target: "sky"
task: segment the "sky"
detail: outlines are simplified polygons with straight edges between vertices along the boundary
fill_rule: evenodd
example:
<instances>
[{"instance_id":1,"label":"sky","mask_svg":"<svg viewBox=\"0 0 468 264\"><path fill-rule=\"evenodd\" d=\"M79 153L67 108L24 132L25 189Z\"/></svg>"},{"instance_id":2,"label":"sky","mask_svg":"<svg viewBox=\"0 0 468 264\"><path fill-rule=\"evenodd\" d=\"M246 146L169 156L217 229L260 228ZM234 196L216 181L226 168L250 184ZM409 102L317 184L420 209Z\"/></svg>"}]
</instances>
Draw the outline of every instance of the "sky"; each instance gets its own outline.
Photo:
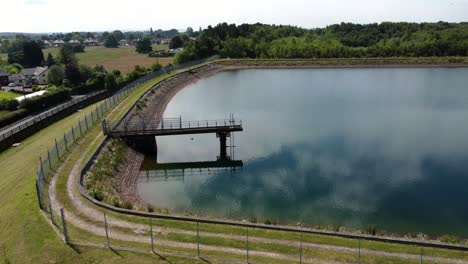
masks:
<instances>
[{"instance_id":1,"label":"sky","mask_svg":"<svg viewBox=\"0 0 468 264\"><path fill-rule=\"evenodd\" d=\"M0 32L29 32L33 33L44 32L101 31L118 29L128 31L132 30L167 29L186 29L189 25L195 29L202 28L224 22L240 24L245 23L257 23L297 25L306 28L314 28L342 22L369 23L388 21L431 22L443 21L454 22L468 21L468 0L286 0L269 0L265 1L245 0L180 0L174 1L146 0L0 0L0 5L3 10L0 15Z\"/></svg>"}]
</instances>

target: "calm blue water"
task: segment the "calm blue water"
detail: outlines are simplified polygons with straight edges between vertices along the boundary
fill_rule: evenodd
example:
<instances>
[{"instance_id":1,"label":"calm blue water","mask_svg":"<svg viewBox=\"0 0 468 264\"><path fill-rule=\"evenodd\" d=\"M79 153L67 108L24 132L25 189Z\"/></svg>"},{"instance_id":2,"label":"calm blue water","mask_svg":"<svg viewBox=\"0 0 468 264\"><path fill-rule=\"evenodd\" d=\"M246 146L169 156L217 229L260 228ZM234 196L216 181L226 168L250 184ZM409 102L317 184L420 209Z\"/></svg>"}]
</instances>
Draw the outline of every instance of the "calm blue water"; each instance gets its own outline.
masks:
<instances>
[{"instance_id":1,"label":"calm blue water","mask_svg":"<svg viewBox=\"0 0 468 264\"><path fill-rule=\"evenodd\" d=\"M139 189L142 197L157 207L239 219L256 217L260 223L267 219L283 223L302 222L313 225L334 225L358 228L375 225L380 229L397 232L468 235L468 69L283 69L226 71L191 85L176 95L167 108L165 117L181 117L185 120L226 119L230 113L243 120L244 132L235 133L235 159L243 161L242 171L205 169L199 170L171 171L169 175L149 178L143 176L147 170L155 170L155 158L148 157L143 169ZM219 142L214 134L204 135L164 137L158 138L158 163L215 161L219 153Z\"/></svg>"}]
</instances>

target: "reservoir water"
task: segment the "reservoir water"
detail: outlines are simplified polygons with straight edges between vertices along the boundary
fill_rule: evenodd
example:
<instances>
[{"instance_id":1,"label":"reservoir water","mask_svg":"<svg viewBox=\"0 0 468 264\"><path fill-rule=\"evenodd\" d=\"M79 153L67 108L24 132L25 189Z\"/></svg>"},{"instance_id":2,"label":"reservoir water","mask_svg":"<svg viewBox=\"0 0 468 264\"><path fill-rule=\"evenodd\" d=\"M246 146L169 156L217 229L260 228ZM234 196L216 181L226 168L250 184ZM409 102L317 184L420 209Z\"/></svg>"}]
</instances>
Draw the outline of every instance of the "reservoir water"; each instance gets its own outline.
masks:
<instances>
[{"instance_id":1,"label":"reservoir water","mask_svg":"<svg viewBox=\"0 0 468 264\"><path fill-rule=\"evenodd\" d=\"M236 219L255 219L259 222L269 221L288 224L301 222L311 225L343 226L360 229L372 225L378 229L401 233L452 234L468 238L468 68L388 68L376 69L354 68L350 69L254 69L225 71L190 85L175 96L164 113L165 117L180 117L184 120L204 120L228 118L230 113L243 121L244 131L234 134L233 160L242 160L243 168L204 168L208 161L216 161L219 151L219 142L215 134L165 137L157 138L159 163L193 162L194 169L160 171L154 157L147 157L142 168L138 189L142 198L158 207L178 212L190 212L202 215ZM146 177L151 170L156 177Z\"/></svg>"}]
</instances>

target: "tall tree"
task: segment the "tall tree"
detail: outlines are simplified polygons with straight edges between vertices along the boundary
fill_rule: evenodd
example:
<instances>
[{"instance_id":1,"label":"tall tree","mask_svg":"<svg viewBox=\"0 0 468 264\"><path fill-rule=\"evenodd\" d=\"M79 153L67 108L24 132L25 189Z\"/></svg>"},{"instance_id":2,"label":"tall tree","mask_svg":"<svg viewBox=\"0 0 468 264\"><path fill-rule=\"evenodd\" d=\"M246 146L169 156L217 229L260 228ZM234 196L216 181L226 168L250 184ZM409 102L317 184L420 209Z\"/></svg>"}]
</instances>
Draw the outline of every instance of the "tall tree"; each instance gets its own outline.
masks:
<instances>
[{"instance_id":1,"label":"tall tree","mask_svg":"<svg viewBox=\"0 0 468 264\"><path fill-rule=\"evenodd\" d=\"M104 42L104 46L108 48L117 48L119 44L118 45L118 41L114 35L115 34L108 34Z\"/></svg>"},{"instance_id":2,"label":"tall tree","mask_svg":"<svg viewBox=\"0 0 468 264\"><path fill-rule=\"evenodd\" d=\"M152 50L152 44L150 39L146 37L141 39L137 42L136 49L136 51L139 53L150 53Z\"/></svg>"},{"instance_id":3,"label":"tall tree","mask_svg":"<svg viewBox=\"0 0 468 264\"><path fill-rule=\"evenodd\" d=\"M185 33L190 37L193 36L194 32L193 28L192 27L188 27Z\"/></svg>"},{"instance_id":4,"label":"tall tree","mask_svg":"<svg viewBox=\"0 0 468 264\"><path fill-rule=\"evenodd\" d=\"M73 47L72 45L67 43L60 48L58 55L58 62L65 65L70 64L76 64L78 63L78 59L76 57L74 52L73 51Z\"/></svg>"},{"instance_id":5,"label":"tall tree","mask_svg":"<svg viewBox=\"0 0 468 264\"><path fill-rule=\"evenodd\" d=\"M76 85L80 84L81 80L81 75L79 67L77 64L67 64L66 63L64 72L65 78L65 79L69 81L71 85Z\"/></svg>"},{"instance_id":6,"label":"tall tree","mask_svg":"<svg viewBox=\"0 0 468 264\"><path fill-rule=\"evenodd\" d=\"M50 67L56 64L56 62L51 53L48 53L47 59L46 62L47 66Z\"/></svg>"},{"instance_id":7,"label":"tall tree","mask_svg":"<svg viewBox=\"0 0 468 264\"><path fill-rule=\"evenodd\" d=\"M47 76L47 80L49 84L58 86L62 85L64 78L64 70L62 66L60 65L54 65L50 67Z\"/></svg>"},{"instance_id":8,"label":"tall tree","mask_svg":"<svg viewBox=\"0 0 468 264\"><path fill-rule=\"evenodd\" d=\"M122 32L123 31L117 30L116 30L112 32L112 34L115 38L118 42L119 41L123 39L124 39L125 36L124 35Z\"/></svg>"},{"instance_id":9,"label":"tall tree","mask_svg":"<svg viewBox=\"0 0 468 264\"><path fill-rule=\"evenodd\" d=\"M178 36L174 36L171 40L169 44L169 48L172 49L176 49L182 47L183 47L184 43L182 37L181 39L180 35L176 35Z\"/></svg>"},{"instance_id":10,"label":"tall tree","mask_svg":"<svg viewBox=\"0 0 468 264\"><path fill-rule=\"evenodd\" d=\"M42 47L35 41L24 41L16 40L14 46L10 47L11 52L8 53L8 63L18 63L22 65L27 68L34 67L44 64L44 56L42 51ZM18 43L21 47L16 46Z\"/></svg>"}]
</instances>

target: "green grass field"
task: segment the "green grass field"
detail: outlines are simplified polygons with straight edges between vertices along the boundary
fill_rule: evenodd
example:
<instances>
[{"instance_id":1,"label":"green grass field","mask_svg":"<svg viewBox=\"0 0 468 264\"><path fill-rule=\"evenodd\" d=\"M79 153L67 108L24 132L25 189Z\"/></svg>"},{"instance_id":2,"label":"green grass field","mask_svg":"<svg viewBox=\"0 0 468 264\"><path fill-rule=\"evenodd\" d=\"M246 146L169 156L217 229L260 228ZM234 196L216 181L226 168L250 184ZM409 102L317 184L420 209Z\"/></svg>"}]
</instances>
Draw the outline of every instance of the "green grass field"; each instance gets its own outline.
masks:
<instances>
[{"instance_id":1,"label":"green grass field","mask_svg":"<svg viewBox=\"0 0 468 264\"><path fill-rule=\"evenodd\" d=\"M158 62L164 65L172 62L173 58L152 58L145 54L140 54L135 51L135 47L131 46L124 46L117 48L106 48L102 46L98 46L96 47L86 47L84 53L78 53L77 56L80 63L90 66L102 65L109 71L116 69L118 69L124 73L131 71L136 65L144 66L148 66L156 62ZM49 52L55 57L56 57L60 48L47 48L42 51L46 59ZM167 45L153 45L153 49L168 49ZM7 54L0 54L0 58L7 60Z\"/></svg>"},{"instance_id":2,"label":"green grass field","mask_svg":"<svg viewBox=\"0 0 468 264\"><path fill-rule=\"evenodd\" d=\"M3 91L0 91L0 100L6 99L8 100L13 99L22 95L19 94L10 92Z\"/></svg>"},{"instance_id":3,"label":"green grass field","mask_svg":"<svg viewBox=\"0 0 468 264\"><path fill-rule=\"evenodd\" d=\"M144 66L148 66L156 62L158 62L164 65L172 62L172 58L151 58L145 54L140 54L135 51L135 47L131 46L125 46L117 48L106 48L102 46L85 48L85 53L78 53L77 56L80 63L90 66L102 65L109 71L116 69L118 69L124 73L131 71L136 65ZM48 53L51 53L55 58L58 52L59 48L48 48L43 50L44 56L47 57ZM158 47L158 49L163 49L164 46Z\"/></svg>"}]
</instances>

